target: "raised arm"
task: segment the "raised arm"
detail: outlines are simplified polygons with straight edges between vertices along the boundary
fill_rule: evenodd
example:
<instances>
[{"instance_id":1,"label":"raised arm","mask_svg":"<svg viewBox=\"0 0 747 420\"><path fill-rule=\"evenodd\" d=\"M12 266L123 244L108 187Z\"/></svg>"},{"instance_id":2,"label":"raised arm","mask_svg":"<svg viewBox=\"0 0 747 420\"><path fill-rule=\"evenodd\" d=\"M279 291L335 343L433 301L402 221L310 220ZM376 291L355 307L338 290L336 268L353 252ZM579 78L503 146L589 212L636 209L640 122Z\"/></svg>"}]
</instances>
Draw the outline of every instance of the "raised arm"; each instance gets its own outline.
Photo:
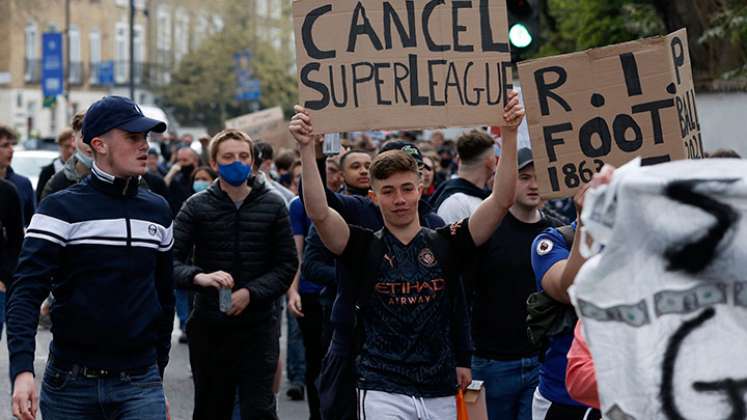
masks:
<instances>
[{"instance_id":1,"label":"raised arm","mask_svg":"<svg viewBox=\"0 0 747 420\"><path fill-rule=\"evenodd\" d=\"M503 118L505 123L502 129L502 155L498 163L491 194L483 201L470 218L469 223L470 233L476 245L480 246L489 239L509 209L513 205L515 192L517 173L517 137L518 127L524 116L524 109L519 102L518 95L514 90L508 93L508 102L504 108Z\"/></svg>"},{"instance_id":2,"label":"raised arm","mask_svg":"<svg viewBox=\"0 0 747 420\"><path fill-rule=\"evenodd\" d=\"M292 117L289 127L290 132L299 144L302 165L303 198L307 214L316 227L322 241L329 250L336 255L342 255L350 236L349 227L342 217L334 210L328 207L327 200L322 181L316 162L315 144L317 140L318 134L314 134L310 116L303 107L295 106L296 114Z\"/></svg>"}]
</instances>

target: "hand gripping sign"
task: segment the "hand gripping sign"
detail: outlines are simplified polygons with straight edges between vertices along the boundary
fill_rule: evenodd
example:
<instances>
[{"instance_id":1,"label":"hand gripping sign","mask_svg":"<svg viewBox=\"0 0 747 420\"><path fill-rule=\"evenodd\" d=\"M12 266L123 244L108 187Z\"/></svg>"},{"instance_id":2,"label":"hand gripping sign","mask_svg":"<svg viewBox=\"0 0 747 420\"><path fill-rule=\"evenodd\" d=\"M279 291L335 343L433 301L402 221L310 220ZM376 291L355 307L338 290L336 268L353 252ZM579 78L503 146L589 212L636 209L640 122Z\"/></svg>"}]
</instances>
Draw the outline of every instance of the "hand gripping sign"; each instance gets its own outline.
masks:
<instances>
[{"instance_id":1,"label":"hand gripping sign","mask_svg":"<svg viewBox=\"0 0 747 420\"><path fill-rule=\"evenodd\" d=\"M508 91L512 89L511 62L508 40L506 4L504 0L387 0L295 0L293 6L300 102L309 111L316 131L320 133L377 129L432 128L453 126L502 125L501 111Z\"/></svg>"},{"instance_id":2,"label":"hand gripping sign","mask_svg":"<svg viewBox=\"0 0 747 420\"><path fill-rule=\"evenodd\" d=\"M524 94L527 117L541 195L546 199L571 195L607 163L619 166L637 157L643 157L643 165L687 158L701 158L703 153L693 85L686 30L682 29L667 36L644 39L576 53L523 62L518 65Z\"/></svg>"},{"instance_id":3,"label":"hand gripping sign","mask_svg":"<svg viewBox=\"0 0 747 420\"><path fill-rule=\"evenodd\" d=\"M588 192L581 217L584 228L595 242L601 242L601 252L591 257L581 269L570 292L593 357L604 419L617 420L705 420L742 419L747 417L747 363L744 358L747 347L747 201L747 161L736 159L706 159L697 161L685 160L640 168L638 159L616 171L611 184Z\"/></svg>"}]
</instances>

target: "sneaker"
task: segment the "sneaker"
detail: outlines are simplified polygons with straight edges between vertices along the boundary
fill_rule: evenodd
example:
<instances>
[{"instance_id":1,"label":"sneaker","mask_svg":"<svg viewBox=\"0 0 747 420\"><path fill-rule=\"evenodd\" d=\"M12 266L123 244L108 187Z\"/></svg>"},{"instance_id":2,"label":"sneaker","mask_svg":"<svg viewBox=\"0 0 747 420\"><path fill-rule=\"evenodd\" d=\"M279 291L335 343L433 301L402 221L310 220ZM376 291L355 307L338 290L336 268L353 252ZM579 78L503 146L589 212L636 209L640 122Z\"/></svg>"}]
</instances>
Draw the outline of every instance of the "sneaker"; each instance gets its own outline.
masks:
<instances>
[{"instance_id":1,"label":"sneaker","mask_svg":"<svg viewBox=\"0 0 747 420\"><path fill-rule=\"evenodd\" d=\"M286 395L293 401L299 401L304 400L304 386L299 384L293 384L287 389Z\"/></svg>"},{"instance_id":2,"label":"sneaker","mask_svg":"<svg viewBox=\"0 0 747 420\"><path fill-rule=\"evenodd\" d=\"M184 344L188 343L188 337L186 333L187 332L182 331L180 336L179 337L178 342Z\"/></svg>"}]
</instances>

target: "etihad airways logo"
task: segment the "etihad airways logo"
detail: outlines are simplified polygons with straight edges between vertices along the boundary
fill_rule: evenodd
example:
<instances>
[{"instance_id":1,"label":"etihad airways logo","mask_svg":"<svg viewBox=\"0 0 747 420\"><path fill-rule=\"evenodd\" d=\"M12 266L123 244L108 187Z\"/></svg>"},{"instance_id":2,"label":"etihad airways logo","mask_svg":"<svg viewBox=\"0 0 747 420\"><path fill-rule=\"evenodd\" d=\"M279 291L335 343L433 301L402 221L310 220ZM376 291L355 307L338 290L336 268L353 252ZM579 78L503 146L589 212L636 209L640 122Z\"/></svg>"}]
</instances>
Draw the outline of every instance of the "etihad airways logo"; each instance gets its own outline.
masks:
<instances>
[{"instance_id":1,"label":"etihad airways logo","mask_svg":"<svg viewBox=\"0 0 747 420\"><path fill-rule=\"evenodd\" d=\"M387 304L392 305L411 305L428 303L435 299L439 293L446 289L446 280L439 278L427 281L407 282L380 282L376 284L375 289L378 294L388 296Z\"/></svg>"}]
</instances>

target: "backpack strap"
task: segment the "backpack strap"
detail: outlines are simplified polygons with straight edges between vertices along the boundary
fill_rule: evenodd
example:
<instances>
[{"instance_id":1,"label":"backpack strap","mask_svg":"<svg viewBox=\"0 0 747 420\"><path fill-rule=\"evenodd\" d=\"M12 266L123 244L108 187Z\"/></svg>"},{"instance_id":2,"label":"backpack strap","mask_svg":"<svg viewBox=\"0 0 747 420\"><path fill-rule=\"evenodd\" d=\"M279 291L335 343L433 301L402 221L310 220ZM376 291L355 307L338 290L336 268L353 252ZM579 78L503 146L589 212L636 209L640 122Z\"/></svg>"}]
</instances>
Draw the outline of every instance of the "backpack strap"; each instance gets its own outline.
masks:
<instances>
[{"instance_id":1,"label":"backpack strap","mask_svg":"<svg viewBox=\"0 0 747 420\"><path fill-rule=\"evenodd\" d=\"M362 265L359 270L354 270L358 273L357 278L362 280L357 283L355 306L358 308L365 306L372 293L376 283L378 275L378 269L385 254L385 246L383 238L383 228L373 234L374 237L370 244L366 257L366 264Z\"/></svg>"},{"instance_id":2,"label":"backpack strap","mask_svg":"<svg viewBox=\"0 0 747 420\"><path fill-rule=\"evenodd\" d=\"M569 249L573 246L574 241L575 231L571 225L564 225L556 228L566 242Z\"/></svg>"}]
</instances>

